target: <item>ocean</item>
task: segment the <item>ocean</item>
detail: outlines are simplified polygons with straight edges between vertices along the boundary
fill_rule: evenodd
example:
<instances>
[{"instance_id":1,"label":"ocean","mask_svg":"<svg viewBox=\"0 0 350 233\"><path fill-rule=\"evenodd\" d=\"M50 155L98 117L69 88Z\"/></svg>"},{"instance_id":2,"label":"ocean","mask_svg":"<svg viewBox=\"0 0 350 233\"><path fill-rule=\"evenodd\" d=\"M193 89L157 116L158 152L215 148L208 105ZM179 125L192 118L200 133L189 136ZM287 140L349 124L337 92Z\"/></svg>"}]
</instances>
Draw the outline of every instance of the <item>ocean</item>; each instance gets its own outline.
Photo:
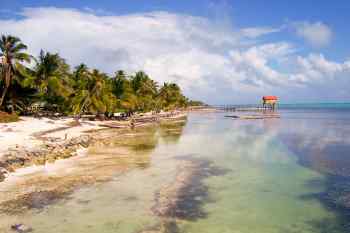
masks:
<instances>
[{"instance_id":1,"label":"ocean","mask_svg":"<svg viewBox=\"0 0 350 233\"><path fill-rule=\"evenodd\" d=\"M139 232L212 233L350 233L350 117L350 104L281 104L277 110L281 117L265 119L239 119L225 118L226 113L190 113L186 122L178 122L138 130L125 138L116 137L108 143L101 143L89 148L87 157L75 161L61 178L58 171L54 174L39 173L34 176L27 188L39 188L48 184L53 177L59 177L60 182L74 178L84 179L92 175L99 180L92 184L78 186L65 198L39 209L33 208L16 215L2 213L0 217L0 229L7 233L11 223L21 222L31 226L37 233L58 232L74 232L135 233ZM112 129L105 134L117 134ZM243 112L239 114L260 114ZM83 172L76 173L81 168Z\"/></svg>"}]
</instances>

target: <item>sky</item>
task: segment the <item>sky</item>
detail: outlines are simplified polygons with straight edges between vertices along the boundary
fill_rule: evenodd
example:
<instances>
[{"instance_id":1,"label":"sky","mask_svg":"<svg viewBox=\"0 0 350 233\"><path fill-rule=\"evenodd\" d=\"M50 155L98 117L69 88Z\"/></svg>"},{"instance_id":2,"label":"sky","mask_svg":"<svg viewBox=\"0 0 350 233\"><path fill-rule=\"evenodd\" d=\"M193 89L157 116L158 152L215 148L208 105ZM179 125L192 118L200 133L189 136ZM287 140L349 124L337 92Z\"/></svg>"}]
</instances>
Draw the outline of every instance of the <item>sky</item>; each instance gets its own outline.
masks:
<instances>
[{"instance_id":1,"label":"sky","mask_svg":"<svg viewBox=\"0 0 350 233\"><path fill-rule=\"evenodd\" d=\"M35 56L42 50L58 53L73 67L83 62L92 68L97 68L109 74L121 69L131 74L141 69L161 84L165 82L176 82L191 99L201 100L211 104L235 104L258 103L263 95L277 95L284 103L307 102L350 102L350 28L348 24L350 20L350 2L346 0L328 1L296 0L291 1L273 0L217 0L176 0L130 0L126 1L88 0L81 1L63 0L14 0L2 2L0 6L0 34L9 34L17 36L28 46L28 51Z\"/></svg>"}]
</instances>

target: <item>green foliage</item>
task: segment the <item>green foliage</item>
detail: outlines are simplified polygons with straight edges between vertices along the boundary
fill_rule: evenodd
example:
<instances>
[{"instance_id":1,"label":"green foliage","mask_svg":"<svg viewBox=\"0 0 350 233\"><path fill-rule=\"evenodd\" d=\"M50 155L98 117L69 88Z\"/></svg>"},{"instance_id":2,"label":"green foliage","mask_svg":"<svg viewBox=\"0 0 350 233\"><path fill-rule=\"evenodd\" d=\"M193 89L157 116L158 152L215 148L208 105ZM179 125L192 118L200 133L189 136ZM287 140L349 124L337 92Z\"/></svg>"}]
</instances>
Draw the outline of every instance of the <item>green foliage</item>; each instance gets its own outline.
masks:
<instances>
[{"instance_id":1,"label":"green foliage","mask_svg":"<svg viewBox=\"0 0 350 233\"><path fill-rule=\"evenodd\" d=\"M66 106L68 98L72 92L71 85L73 81L70 76L70 69L68 64L57 54L52 54L48 52L41 51L39 56L36 60L36 65L33 70L32 75L33 79L32 80L31 86L36 88L38 91L37 95L41 101L48 103L50 105L56 104L61 106L60 110L67 110L65 106Z\"/></svg>"},{"instance_id":2,"label":"green foliage","mask_svg":"<svg viewBox=\"0 0 350 233\"><path fill-rule=\"evenodd\" d=\"M48 106L56 106L53 109L70 114L80 115L86 113L95 114L119 112L139 112L167 110L178 108L186 107L190 101L183 95L179 86L174 83L165 83L161 87L144 72L140 71L132 75L127 75L125 71L119 70L111 77L95 69L91 71L85 64L81 64L71 71L70 66L57 53L53 53L41 51L38 57L33 59L35 63L34 67L30 68L24 65L24 62L30 62L31 56L23 52L27 48L18 38L11 36L2 36L0 43L0 56L3 60L0 64L0 89L2 97L0 107L4 110L9 110L8 105L11 105L11 110L18 112L25 112L27 107L34 103L41 102ZM2 102L6 103L5 107Z\"/></svg>"},{"instance_id":3,"label":"green foliage","mask_svg":"<svg viewBox=\"0 0 350 233\"><path fill-rule=\"evenodd\" d=\"M196 106L194 107L201 106L205 106L206 104L200 101L193 100L189 100L191 101L188 101L188 106Z\"/></svg>"},{"instance_id":4,"label":"green foliage","mask_svg":"<svg viewBox=\"0 0 350 233\"><path fill-rule=\"evenodd\" d=\"M27 46L22 43L19 38L9 35L2 35L0 41L0 56L1 60L0 73L1 86L0 88L1 92L0 101L0 108L4 108L4 106L9 97L8 92L11 86L15 84L22 84L27 76L25 73L26 69L23 65L24 62L30 62L31 58L28 54L22 51L27 50Z\"/></svg>"},{"instance_id":5,"label":"green foliage","mask_svg":"<svg viewBox=\"0 0 350 233\"><path fill-rule=\"evenodd\" d=\"M178 107L187 107L188 101L188 99L181 93L181 89L180 88L177 84L173 83L164 83L164 84L160 89L159 93L159 97L161 105L160 106L168 110L168 109L172 109Z\"/></svg>"},{"instance_id":6,"label":"green foliage","mask_svg":"<svg viewBox=\"0 0 350 233\"><path fill-rule=\"evenodd\" d=\"M91 72L87 70L85 72L80 74L81 76L76 82L76 87L77 91L72 100L72 109L74 114L81 114L85 112L94 113L98 113L113 112L116 106L116 97L112 93L111 86L107 84L108 82L108 75L101 73L96 69ZM79 72L78 68L75 72Z\"/></svg>"}]
</instances>

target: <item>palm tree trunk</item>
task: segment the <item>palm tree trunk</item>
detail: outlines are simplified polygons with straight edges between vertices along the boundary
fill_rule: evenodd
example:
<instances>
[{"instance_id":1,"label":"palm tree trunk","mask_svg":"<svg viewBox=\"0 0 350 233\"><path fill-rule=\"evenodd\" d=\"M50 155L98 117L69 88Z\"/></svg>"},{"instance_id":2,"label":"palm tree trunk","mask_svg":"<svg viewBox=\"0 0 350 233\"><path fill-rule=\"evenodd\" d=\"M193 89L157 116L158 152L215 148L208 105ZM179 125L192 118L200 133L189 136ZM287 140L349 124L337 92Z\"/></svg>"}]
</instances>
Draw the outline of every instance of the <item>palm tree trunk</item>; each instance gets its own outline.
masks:
<instances>
[{"instance_id":1,"label":"palm tree trunk","mask_svg":"<svg viewBox=\"0 0 350 233\"><path fill-rule=\"evenodd\" d=\"M4 90L1 97L0 102L0 107L2 107L5 98L9 87L11 83L11 69L10 65L6 64L4 65L5 67L5 78L4 82L5 80Z\"/></svg>"},{"instance_id":2,"label":"palm tree trunk","mask_svg":"<svg viewBox=\"0 0 350 233\"><path fill-rule=\"evenodd\" d=\"M93 92L94 93L96 91L97 87L96 84L91 91L90 93L89 91L89 96L86 98L85 99L81 107L78 117L80 118L86 105L87 105L88 101L90 98Z\"/></svg>"},{"instance_id":3,"label":"palm tree trunk","mask_svg":"<svg viewBox=\"0 0 350 233\"><path fill-rule=\"evenodd\" d=\"M5 87L0 100L0 108L3 104L4 100L7 93L8 87L5 86Z\"/></svg>"},{"instance_id":4,"label":"palm tree trunk","mask_svg":"<svg viewBox=\"0 0 350 233\"><path fill-rule=\"evenodd\" d=\"M87 104L87 103L89 99L89 97L85 98L85 99L82 105L78 115L78 118L80 118L82 114L86 104Z\"/></svg>"}]
</instances>

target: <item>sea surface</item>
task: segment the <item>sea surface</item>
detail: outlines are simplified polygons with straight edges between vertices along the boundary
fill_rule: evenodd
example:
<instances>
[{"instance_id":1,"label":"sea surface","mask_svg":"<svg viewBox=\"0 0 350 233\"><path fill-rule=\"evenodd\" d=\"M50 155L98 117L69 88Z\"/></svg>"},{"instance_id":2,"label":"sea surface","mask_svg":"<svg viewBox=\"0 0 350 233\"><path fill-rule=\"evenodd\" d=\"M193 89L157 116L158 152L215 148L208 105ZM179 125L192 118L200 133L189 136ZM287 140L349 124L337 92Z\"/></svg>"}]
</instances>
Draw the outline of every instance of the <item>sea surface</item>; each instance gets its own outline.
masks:
<instances>
[{"instance_id":1,"label":"sea surface","mask_svg":"<svg viewBox=\"0 0 350 233\"><path fill-rule=\"evenodd\" d=\"M228 118L224 115L247 114L251 113L222 112L218 113L190 113L186 122L181 122L148 128L141 130L137 136L130 136L128 140L117 138L112 143L99 145L89 148L87 155L102 166L91 166L91 169L105 169L110 178L77 187L67 197L43 207L30 209L17 214L1 213L0 218L0 231L8 232L11 224L22 223L32 227L35 233L62 232L140 233L144 232L205 233L350 233L350 108L319 107L315 108L295 107L277 109L280 118L246 120ZM181 170L181 164L187 161L199 167L185 183L173 203L171 213L160 215L156 212L160 191L167 187L176 187L178 174L185 171ZM89 163L84 163L85 172L79 176L89 176ZM121 153L120 147L128 148L132 153ZM53 176L51 174L39 173L40 178ZM30 188L44 184L32 182ZM170 200L175 195L169 195ZM69 177L68 173L63 179Z\"/></svg>"}]
</instances>

